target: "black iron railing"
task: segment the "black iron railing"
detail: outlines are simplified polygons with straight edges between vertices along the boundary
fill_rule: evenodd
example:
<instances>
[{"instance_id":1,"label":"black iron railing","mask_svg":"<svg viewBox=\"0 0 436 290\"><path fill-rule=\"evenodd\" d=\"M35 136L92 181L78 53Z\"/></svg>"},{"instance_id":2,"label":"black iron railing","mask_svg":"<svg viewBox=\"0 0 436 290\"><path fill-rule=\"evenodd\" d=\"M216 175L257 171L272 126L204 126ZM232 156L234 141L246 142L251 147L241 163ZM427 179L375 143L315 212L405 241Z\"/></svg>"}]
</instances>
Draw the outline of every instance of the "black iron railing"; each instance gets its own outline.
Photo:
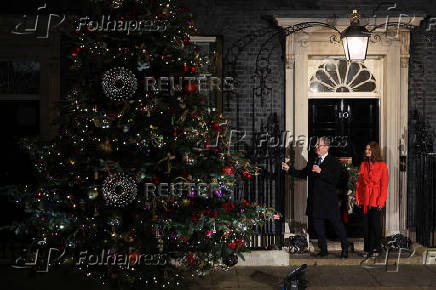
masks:
<instances>
[{"instance_id":1,"label":"black iron railing","mask_svg":"<svg viewBox=\"0 0 436 290\"><path fill-rule=\"evenodd\" d=\"M416 241L426 247L436 247L436 242L435 238L436 232L436 153L427 153L416 156L416 165L415 163L417 175L415 175L416 181L416 209L415 213L416 227Z\"/></svg>"},{"instance_id":2,"label":"black iron railing","mask_svg":"<svg viewBox=\"0 0 436 290\"><path fill-rule=\"evenodd\" d=\"M432 129L426 120L425 113L425 105L423 109L424 114L419 113L416 109L412 116L411 121L411 133L409 137L409 152L408 181L407 210L407 225L410 231L416 231L416 241L421 244L427 247L436 247L435 237L436 231L436 170L436 154L434 150Z\"/></svg>"},{"instance_id":3,"label":"black iron railing","mask_svg":"<svg viewBox=\"0 0 436 290\"><path fill-rule=\"evenodd\" d=\"M249 147L249 155L252 162L262 168L260 174L255 175L239 184L235 193L235 198L240 200L244 199L250 202L254 202L259 205L274 208L284 215L284 175L281 167L281 163L284 157L285 151L284 147L280 144L281 136L279 121L276 114L272 114L267 120L266 124L261 125L262 130L255 135L253 145ZM257 228L258 235L251 237L250 249L281 249L284 241L284 225L283 218L279 220L269 221L262 226Z\"/></svg>"}]
</instances>

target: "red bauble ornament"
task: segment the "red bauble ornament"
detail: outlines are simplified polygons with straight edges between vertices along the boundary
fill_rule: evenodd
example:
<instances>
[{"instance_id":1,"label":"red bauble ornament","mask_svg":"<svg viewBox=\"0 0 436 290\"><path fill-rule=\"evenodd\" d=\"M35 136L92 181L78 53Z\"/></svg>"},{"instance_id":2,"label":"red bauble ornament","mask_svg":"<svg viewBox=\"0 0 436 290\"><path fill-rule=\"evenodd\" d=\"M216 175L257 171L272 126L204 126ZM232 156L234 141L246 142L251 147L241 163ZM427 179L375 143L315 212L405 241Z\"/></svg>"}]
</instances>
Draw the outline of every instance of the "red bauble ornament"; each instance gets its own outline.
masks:
<instances>
[{"instance_id":1,"label":"red bauble ornament","mask_svg":"<svg viewBox=\"0 0 436 290\"><path fill-rule=\"evenodd\" d=\"M197 92L198 88L197 83L193 81L187 81L184 85L184 91L189 94L193 94Z\"/></svg>"},{"instance_id":2,"label":"red bauble ornament","mask_svg":"<svg viewBox=\"0 0 436 290\"><path fill-rule=\"evenodd\" d=\"M249 178L253 177L252 176L249 172L244 170L242 173L245 177Z\"/></svg>"},{"instance_id":3,"label":"red bauble ornament","mask_svg":"<svg viewBox=\"0 0 436 290\"><path fill-rule=\"evenodd\" d=\"M141 255L139 251L136 251L129 254L129 263L133 265L135 265L139 262L140 258Z\"/></svg>"},{"instance_id":4,"label":"red bauble ornament","mask_svg":"<svg viewBox=\"0 0 436 290\"><path fill-rule=\"evenodd\" d=\"M235 207L233 203L234 202L229 201L227 202L226 202L222 204L222 208L226 210L226 211L230 211L234 209Z\"/></svg>"},{"instance_id":5,"label":"red bauble ornament","mask_svg":"<svg viewBox=\"0 0 436 290\"><path fill-rule=\"evenodd\" d=\"M185 37L183 40L184 44L186 45L190 44L191 41L189 37Z\"/></svg>"},{"instance_id":6,"label":"red bauble ornament","mask_svg":"<svg viewBox=\"0 0 436 290\"><path fill-rule=\"evenodd\" d=\"M236 173L236 169L233 167L229 166L222 169L222 170L224 174L230 175L234 175Z\"/></svg>"},{"instance_id":7,"label":"red bauble ornament","mask_svg":"<svg viewBox=\"0 0 436 290\"><path fill-rule=\"evenodd\" d=\"M155 176L154 175L151 179L152 182L156 184L159 184L159 177Z\"/></svg>"},{"instance_id":8,"label":"red bauble ornament","mask_svg":"<svg viewBox=\"0 0 436 290\"><path fill-rule=\"evenodd\" d=\"M196 261L194 253L191 253L187 255L186 260L188 265L191 266L195 266L196 262Z\"/></svg>"},{"instance_id":9,"label":"red bauble ornament","mask_svg":"<svg viewBox=\"0 0 436 290\"><path fill-rule=\"evenodd\" d=\"M220 124L219 122L214 122L213 125L212 125L215 130L219 132L221 131Z\"/></svg>"}]
</instances>

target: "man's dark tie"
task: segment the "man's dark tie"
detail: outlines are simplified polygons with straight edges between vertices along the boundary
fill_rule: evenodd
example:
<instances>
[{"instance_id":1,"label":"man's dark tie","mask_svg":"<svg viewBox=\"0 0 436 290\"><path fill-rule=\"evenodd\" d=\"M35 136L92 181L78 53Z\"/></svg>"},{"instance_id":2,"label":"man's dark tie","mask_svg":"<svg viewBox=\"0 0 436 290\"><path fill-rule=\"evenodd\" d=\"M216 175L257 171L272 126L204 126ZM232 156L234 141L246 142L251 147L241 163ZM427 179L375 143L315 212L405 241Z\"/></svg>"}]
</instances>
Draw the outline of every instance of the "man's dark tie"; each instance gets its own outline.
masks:
<instances>
[{"instance_id":1,"label":"man's dark tie","mask_svg":"<svg viewBox=\"0 0 436 290\"><path fill-rule=\"evenodd\" d=\"M320 166L322 158L320 157L318 157L316 163L319 167Z\"/></svg>"}]
</instances>

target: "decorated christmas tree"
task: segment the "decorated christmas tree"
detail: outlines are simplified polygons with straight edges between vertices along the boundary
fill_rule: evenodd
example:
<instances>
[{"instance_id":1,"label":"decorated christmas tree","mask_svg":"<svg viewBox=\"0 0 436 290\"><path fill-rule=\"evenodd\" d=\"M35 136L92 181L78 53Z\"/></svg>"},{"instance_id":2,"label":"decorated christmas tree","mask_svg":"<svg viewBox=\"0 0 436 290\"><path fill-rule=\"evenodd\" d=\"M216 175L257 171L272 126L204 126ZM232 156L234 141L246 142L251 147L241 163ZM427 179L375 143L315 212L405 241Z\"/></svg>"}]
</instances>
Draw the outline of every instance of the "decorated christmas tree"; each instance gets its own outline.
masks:
<instances>
[{"instance_id":1,"label":"decorated christmas tree","mask_svg":"<svg viewBox=\"0 0 436 290\"><path fill-rule=\"evenodd\" d=\"M228 123L220 112L206 104L195 77L197 72L209 60L199 57L199 48L189 40L195 29L192 16L186 7L177 7L169 0L156 1L148 0L95 0L90 3L89 16L69 17L69 26L63 27L68 54L68 70L63 77L67 90L59 107L58 134L51 143L45 144L33 139L24 140L23 145L33 157L39 178L39 184L30 184L14 192L16 202L23 205L30 218L14 227L15 233L28 235L38 247L60 249L59 259L47 261L52 264L68 264L105 283L144 289L180 287L185 273L200 274L209 269L231 266L237 262L236 255L245 250L250 237L263 221L280 217L275 210L234 198L235 185L240 181L258 174L260 169L253 165L232 147Z\"/></svg>"}]
</instances>

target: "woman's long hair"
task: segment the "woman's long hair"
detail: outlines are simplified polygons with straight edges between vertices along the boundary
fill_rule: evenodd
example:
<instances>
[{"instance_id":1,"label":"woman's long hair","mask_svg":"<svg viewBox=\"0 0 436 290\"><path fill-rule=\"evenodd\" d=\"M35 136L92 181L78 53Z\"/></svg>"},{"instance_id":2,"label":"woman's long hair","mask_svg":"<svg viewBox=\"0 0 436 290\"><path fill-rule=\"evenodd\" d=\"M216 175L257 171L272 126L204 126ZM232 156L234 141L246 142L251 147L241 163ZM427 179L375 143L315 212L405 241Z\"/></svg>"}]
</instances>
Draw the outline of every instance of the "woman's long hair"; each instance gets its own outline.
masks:
<instances>
[{"instance_id":1,"label":"woman's long hair","mask_svg":"<svg viewBox=\"0 0 436 290\"><path fill-rule=\"evenodd\" d=\"M370 159L372 163L378 162L379 161L383 161L383 159L380 146L376 141L372 141L365 146L367 146L369 145L371 149L371 155ZM366 154L364 152L364 160L367 160ZM365 149L366 151L366 148Z\"/></svg>"}]
</instances>

